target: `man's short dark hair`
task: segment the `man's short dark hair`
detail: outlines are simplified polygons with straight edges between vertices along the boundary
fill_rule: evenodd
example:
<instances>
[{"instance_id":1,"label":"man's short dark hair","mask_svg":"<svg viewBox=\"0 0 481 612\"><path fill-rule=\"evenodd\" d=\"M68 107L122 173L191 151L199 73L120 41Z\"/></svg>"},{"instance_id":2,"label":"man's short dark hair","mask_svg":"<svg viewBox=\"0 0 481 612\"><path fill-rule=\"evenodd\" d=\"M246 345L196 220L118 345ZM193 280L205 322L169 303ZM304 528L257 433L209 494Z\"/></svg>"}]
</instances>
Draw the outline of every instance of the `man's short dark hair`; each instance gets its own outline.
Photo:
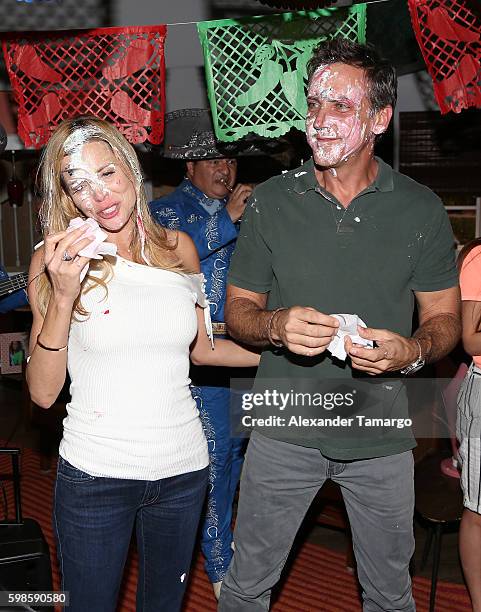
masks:
<instances>
[{"instance_id":1,"label":"man's short dark hair","mask_svg":"<svg viewBox=\"0 0 481 612\"><path fill-rule=\"evenodd\" d=\"M394 66L387 60L381 57L373 46L360 44L341 37L321 42L315 49L307 67L309 85L315 71L321 66L341 63L360 68L364 70L368 85L371 110L377 112L390 105L394 109L397 98L397 78Z\"/></svg>"}]
</instances>

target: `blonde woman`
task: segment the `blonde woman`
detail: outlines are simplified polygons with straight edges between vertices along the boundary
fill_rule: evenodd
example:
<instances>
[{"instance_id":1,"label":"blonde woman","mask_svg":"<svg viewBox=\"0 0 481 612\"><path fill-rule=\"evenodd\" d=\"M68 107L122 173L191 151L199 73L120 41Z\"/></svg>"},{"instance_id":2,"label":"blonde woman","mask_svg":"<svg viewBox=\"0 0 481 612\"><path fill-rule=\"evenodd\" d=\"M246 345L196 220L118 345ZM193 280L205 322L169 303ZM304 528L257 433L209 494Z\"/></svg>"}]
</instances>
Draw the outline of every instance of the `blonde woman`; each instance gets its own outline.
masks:
<instances>
[{"instance_id":1,"label":"blonde woman","mask_svg":"<svg viewBox=\"0 0 481 612\"><path fill-rule=\"evenodd\" d=\"M69 370L72 396L61 442L54 503L54 522L64 590L70 592L70 612L107 612L115 610L125 560L134 527L139 555L139 580L137 592L137 611L180 610L190 566L192 551L207 484L208 452L196 406L189 389L189 355L196 364L250 366L258 364L258 356L227 340L217 340L214 350L206 332L208 305L204 295L198 257L192 241L186 234L163 229L150 219L135 150L113 126L97 118L83 117L63 122L53 134L43 153L39 171L45 243L31 261L29 295L33 316L27 379L33 401L46 409L55 401ZM117 255L95 260L93 228L97 223L117 250ZM72 229L72 219L92 220Z\"/></svg>"}]
</instances>

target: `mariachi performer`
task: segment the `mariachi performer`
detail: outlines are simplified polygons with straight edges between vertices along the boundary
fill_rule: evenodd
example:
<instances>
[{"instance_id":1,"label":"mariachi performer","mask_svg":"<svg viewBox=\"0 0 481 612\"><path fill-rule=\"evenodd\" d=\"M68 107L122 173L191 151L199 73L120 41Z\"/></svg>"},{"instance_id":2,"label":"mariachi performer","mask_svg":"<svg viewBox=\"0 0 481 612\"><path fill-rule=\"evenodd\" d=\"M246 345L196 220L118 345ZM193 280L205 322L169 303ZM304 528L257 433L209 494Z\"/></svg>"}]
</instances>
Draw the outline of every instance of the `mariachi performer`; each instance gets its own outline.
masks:
<instances>
[{"instance_id":1,"label":"mariachi performer","mask_svg":"<svg viewBox=\"0 0 481 612\"><path fill-rule=\"evenodd\" d=\"M216 338L225 334L224 308L227 273L239 229L239 222L252 189L249 185L236 183L238 147L230 143L227 150L219 150L220 144L215 140L210 112L205 109L183 109L166 114L164 156L170 159L184 160L186 164L186 177L172 193L151 203L150 208L154 218L161 225L186 232L194 241L201 263L201 270L206 279L206 291L210 304L211 314ZM202 528L201 545L206 559L205 568L215 594L219 596L221 583L231 559L233 549L231 525L233 501L239 480L246 440L230 437L230 402L229 379L233 373L223 368L196 368L191 369L192 392L197 402L207 439L210 458L210 478L207 510ZM251 154L252 148L243 153Z\"/></svg>"}]
</instances>

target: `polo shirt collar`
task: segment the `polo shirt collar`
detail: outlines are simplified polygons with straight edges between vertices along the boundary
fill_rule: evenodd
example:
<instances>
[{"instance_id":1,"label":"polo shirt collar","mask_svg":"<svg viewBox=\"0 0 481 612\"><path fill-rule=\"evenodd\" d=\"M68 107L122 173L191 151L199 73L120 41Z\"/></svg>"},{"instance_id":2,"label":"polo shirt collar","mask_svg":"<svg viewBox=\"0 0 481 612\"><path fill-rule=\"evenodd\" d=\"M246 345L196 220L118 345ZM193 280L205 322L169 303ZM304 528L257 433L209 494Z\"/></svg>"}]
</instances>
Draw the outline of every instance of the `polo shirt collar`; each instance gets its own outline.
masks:
<instances>
[{"instance_id":1,"label":"polo shirt collar","mask_svg":"<svg viewBox=\"0 0 481 612\"><path fill-rule=\"evenodd\" d=\"M298 170L294 172L293 179L293 190L300 194L304 193L310 190L317 190L319 186L315 175L313 158L311 158L301 166ZM378 173L372 184L365 189L363 193L375 191L386 192L393 191L394 187L393 171L392 167L380 158L375 156L378 166Z\"/></svg>"},{"instance_id":2,"label":"polo shirt collar","mask_svg":"<svg viewBox=\"0 0 481 612\"><path fill-rule=\"evenodd\" d=\"M380 158L376 156L374 157L378 163L378 172L376 177L371 186L376 190L382 192L390 192L394 190L394 185L393 170L391 166L385 162Z\"/></svg>"},{"instance_id":3,"label":"polo shirt collar","mask_svg":"<svg viewBox=\"0 0 481 612\"><path fill-rule=\"evenodd\" d=\"M308 159L302 166L293 172L292 179L292 187L295 192L299 194L302 194L308 191L317 189L319 186L315 175L313 158Z\"/></svg>"}]
</instances>

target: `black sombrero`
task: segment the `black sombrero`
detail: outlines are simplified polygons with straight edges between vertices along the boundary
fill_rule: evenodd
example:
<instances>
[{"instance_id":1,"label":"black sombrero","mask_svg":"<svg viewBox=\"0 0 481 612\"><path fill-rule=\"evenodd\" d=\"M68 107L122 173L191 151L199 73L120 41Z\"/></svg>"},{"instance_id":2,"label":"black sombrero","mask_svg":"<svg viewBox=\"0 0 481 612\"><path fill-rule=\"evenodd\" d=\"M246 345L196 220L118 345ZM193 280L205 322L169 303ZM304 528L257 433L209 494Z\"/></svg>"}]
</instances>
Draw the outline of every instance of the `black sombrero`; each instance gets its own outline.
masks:
<instances>
[{"instance_id":1,"label":"black sombrero","mask_svg":"<svg viewBox=\"0 0 481 612\"><path fill-rule=\"evenodd\" d=\"M165 119L164 148L163 154L165 158L189 161L193 160L212 159L230 157L268 155L279 150L281 143L277 140L252 136L233 142L222 142L216 139L210 111L208 109L194 108L176 110L166 114Z\"/></svg>"}]
</instances>

